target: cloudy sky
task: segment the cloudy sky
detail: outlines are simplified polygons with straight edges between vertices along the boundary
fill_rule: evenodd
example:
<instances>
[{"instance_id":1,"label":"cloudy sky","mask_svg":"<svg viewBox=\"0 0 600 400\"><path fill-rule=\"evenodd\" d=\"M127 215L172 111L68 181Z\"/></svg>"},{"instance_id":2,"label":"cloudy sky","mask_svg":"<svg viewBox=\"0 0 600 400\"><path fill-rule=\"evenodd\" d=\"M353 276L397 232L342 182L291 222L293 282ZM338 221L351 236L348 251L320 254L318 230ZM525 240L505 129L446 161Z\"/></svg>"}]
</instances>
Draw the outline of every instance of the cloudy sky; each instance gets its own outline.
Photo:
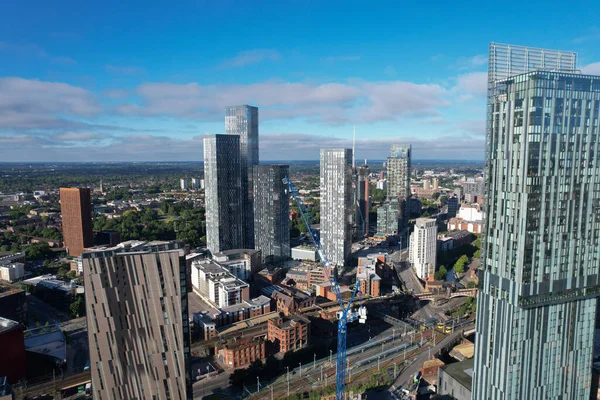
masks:
<instances>
[{"instance_id":1,"label":"cloudy sky","mask_svg":"<svg viewBox=\"0 0 600 400\"><path fill-rule=\"evenodd\" d=\"M578 51L578 65L586 73L600 74L600 1L580 1L558 10L544 1L531 1L516 7L484 2L463 7L461 2L384 2L284 0L275 1L207 0L185 1L136 1L21 0L3 2L0 18L0 161L55 161L202 160L202 135L224 132L224 106L250 103L260 108L260 160L318 159L318 148L351 146L353 125L356 129L358 158L385 159L390 143L412 143L415 159L483 159L487 49L490 41Z\"/></svg>"}]
</instances>

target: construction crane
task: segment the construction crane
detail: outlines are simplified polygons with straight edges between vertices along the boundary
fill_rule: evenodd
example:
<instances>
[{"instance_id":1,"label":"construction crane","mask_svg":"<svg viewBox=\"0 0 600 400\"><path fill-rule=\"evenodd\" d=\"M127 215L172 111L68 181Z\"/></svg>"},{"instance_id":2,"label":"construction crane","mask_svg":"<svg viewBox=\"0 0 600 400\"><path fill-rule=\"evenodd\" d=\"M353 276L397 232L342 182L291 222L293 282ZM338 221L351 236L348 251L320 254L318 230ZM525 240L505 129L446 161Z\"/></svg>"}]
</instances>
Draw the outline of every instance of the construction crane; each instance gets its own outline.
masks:
<instances>
[{"instance_id":1,"label":"construction crane","mask_svg":"<svg viewBox=\"0 0 600 400\"><path fill-rule=\"evenodd\" d=\"M287 177L283 179L283 183L287 185L291 195L298 207L301 218L307 229L307 234L319 256L320 261L324 268L327 277L331 285L331 289L335 295L340 307L340 311L338 315L338 338L336 358L336 400L345 400L346 373L347 369L346 360L346 347L347 325L348 319L355 320L357 317L362 324L366 321L366 308L361 304L358 314L350 309L357 294L359 286L357 281L354 290L349 301L345 305L341 294L340 289L335 273L335 266L331 264L317 236L317 232L313 227L310 219L308 215L308 211L298 192Z\"/></svg>"}]
</instances>

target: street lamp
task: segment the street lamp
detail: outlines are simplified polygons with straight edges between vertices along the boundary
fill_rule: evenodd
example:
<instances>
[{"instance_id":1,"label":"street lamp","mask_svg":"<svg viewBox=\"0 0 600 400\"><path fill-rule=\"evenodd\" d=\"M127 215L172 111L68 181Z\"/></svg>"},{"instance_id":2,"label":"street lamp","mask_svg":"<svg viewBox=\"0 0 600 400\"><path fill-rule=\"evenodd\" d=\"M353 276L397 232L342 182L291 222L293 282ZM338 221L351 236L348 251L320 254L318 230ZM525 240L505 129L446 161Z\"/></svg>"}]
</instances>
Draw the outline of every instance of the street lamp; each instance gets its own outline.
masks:
<instances>
[{"instance_id":1,"label":"street lamp","mask_svg":"<svg viewBox=\"0 0 600 400\"><path fill-rule=\"evenodd\" d=\"M330 354L329 361L330 365L332 361L332 349L330 349Z\"/></svg>"},{"instance_id":2,"label":"street lamp","mask_svg":"<svg viewBox=\"0 0 600 400\"><path fill-rule=\"evenodd\" d=\"M301 370L302 366L300 361L299 364L299 369L300 367L299 372L300 377L302 377L302 368Z\"/></svg>"},{"instance_id":3,"label":"street lamp","mask_svg":"<svg viewBox=\"0 0 600 400\"><path fill-rule=\"evenodd\" d=\"M289 367L286 367L287 373L287 395L289 399L290 393L290 382Z\"/></svg>"},{"instance_id":4,"label":"street lamp","mask_svg":"<svg viewBox=\"0 0 600 400\"><path fill-rule=\"evenodd\" d=\"M313 369L313 371L316 367L316 353L314 353Z\"/></svg>"}]
</instances>

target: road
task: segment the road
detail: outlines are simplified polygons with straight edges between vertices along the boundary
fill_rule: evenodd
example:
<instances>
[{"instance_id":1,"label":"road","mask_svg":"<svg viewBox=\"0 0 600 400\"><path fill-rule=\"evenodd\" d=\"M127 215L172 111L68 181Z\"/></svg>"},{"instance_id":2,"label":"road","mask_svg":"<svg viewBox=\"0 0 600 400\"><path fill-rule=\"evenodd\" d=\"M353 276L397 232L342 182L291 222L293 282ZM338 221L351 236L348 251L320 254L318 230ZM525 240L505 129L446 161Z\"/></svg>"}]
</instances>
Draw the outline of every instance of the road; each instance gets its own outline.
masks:
<instances>
[{"instance_id":1,"label":"road","mask_svg":"<svg viewBox=\"0 0 600 400\"><path fill-rule=\"evenodd\" d=\"M209 395L215 391L226 390L229 386L229 373L223 371L223 373L206 378L203 378L193 384L193 399L201 399L205 396Z\"/></svg>"}]
</instances>

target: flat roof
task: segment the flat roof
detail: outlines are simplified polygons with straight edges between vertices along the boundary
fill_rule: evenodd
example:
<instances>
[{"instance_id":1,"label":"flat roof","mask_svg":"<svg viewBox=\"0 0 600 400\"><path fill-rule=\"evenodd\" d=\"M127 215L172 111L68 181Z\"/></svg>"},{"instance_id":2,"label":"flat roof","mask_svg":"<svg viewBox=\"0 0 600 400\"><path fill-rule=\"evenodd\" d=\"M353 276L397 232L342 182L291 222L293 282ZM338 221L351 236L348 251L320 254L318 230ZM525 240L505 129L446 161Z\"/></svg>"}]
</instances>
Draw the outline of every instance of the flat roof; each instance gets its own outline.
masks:
<instances>
[{"instance_id":1,"label":"flat roof","mask_svg":"<svg viewBox=\"0 0 600 400\"><path fill-rule=\"evenodd\" d=\"M15 294L20 292L24 291L8 283L1 281L0 282L0 298L3 297Z\"/></svg>"},{"instance_id":2,"label":"flat roof","mask_svg":"<svg viewBox=\"0 0 600 400\"><path fill-rule=\"evenodd\" d=\"M19 326L19 323L15 321L6 318L0 317L0 332L3 332L11 330Z\"/></svg>"},{"instance_id":3,"label":"flat roof","mask_svg":"<svg viewBox=\"0 0 600 400\"><path fill-rule=\"evenodd\" d=\"M440 369L457 381L460 384L466 388L470 391L471 389L473 377L474 358L472 358L467 360L455 363L450 364L440 367Z\"/></svg>"}]
</instances>

